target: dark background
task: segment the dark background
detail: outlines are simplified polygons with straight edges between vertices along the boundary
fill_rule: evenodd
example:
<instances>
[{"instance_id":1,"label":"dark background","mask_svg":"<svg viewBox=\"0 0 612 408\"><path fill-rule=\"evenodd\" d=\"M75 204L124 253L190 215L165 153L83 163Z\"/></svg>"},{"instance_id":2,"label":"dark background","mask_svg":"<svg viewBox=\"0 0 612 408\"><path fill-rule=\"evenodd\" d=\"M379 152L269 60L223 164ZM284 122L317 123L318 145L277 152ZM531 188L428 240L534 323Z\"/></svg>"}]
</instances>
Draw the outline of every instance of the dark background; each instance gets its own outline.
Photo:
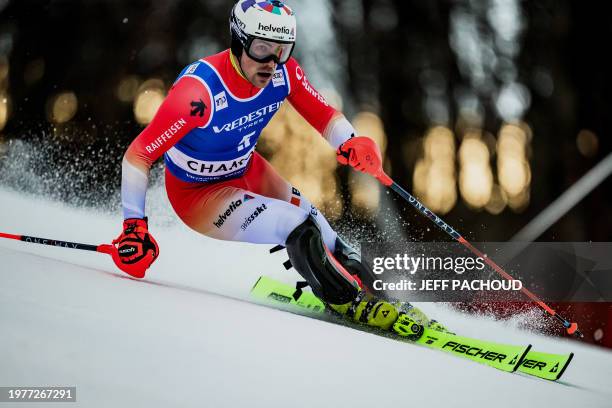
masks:
<instances>
[{"instance_id":1,"label":"dark background","mask_svg":"<svg viewBox=\"0 0 612 408\"><path fill-rule=\"evenodd\" d=\"M77 205L113 202L112 209L118 209L121 155L143 126L134 120L133 103L117 99L117 86L127 76L162 79L166 90L199 47L201 58L229 47L228 15L233 2L220 0L148 1L19 1L0 1L0 77L0 92L7 97L8 117L0 134L0 183L25 191L34 188L15 174L17 164L6 158L23 140L44 147L44 153L26 171L42 177L42 192ZM479 89L460 61L465 49L452 49L457 14L469 17L482 37L494 42L496 26L488 17L498 1L320 0L328 8L334 34L338 46L342 93L348 118L365 109L381 116L388 143L387 158L395 180L412 191L414 166L421 153L423 135L435 122L423 106L432 89L446 101L447 124L460 146L462 133L473 124L466 124L459 95L470 91L481 104L479 128L495 137L504 121L495 108L494 94L507 79L502 68L493 68ZM519 9L522 28L516 39L519 49L510 59L514 78L528 89L530 103L519 119L530 126L533 137L527 148L531 175L528 205L515 211L507 208L497 215L468 206L460 197L444 218L470 240L478 241L507 241L612 150L610 116L612 86L608 77L612 71L609 53L612 31L609 6L599 2L561 0L511 1ZM609 178L538 238L544 241L612 241L612 182ZM68 89L78 96L78 111L68 122L57 124L48 119L49 104L54 94ZM419 231L419 240L444 240L448 239L423 217L396 201L400 216L410 219L410 229ZM359 217L347 203L343 208L345 218L374 229L370 219ZM301 25L295 57L301 59L300 42L305 42L316 27ZM586 150L579 150L578 135L585 130L591 135ZM346 168L339 171L345 197L348 193ZM299 18L306 1L290 1ZM495 173L495 153L491 154L491 166Z\"/></svg>"}]
</instances>

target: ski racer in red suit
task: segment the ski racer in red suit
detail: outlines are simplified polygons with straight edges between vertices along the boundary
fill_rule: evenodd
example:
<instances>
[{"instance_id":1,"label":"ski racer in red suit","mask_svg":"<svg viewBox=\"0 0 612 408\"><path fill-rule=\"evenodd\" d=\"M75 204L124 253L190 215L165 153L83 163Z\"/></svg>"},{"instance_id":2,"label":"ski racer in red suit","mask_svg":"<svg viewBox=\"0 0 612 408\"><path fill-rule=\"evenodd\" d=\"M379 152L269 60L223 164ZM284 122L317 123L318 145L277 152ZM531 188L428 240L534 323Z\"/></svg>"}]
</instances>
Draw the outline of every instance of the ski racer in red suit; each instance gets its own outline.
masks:
<instances>
[{"instance_id":1,"label":"ski racer in red suit","mask_svg":"<svg viewBox=\"0 0 612 408\"><path fill-rule=\"evenodd\" d=\"M112 257L120 269L140 279L159 253L158 245L149 231L145 214L145 200L150 166L163 155L166 166L166 188L170 203L183 222L199 233L218 239L285 246L293 266L307 281L315 294L336 312L358 321L387 330L406 331L405 317L395 306L365 293L357 277L365 271L358 253L340 239L323 215L298 190L283 179L254 149L261 131L286 99L337 151L338 161L379 178L387 177L382 171L380 150L370 138L358 135L343 114L331 107L309 82L302 68L291 56L295 43L297 26L294 12L280 0L239 0L232 9L230 20L232 48L194 62L183 69L152 121L130 145L124 157L122 167L122 201L124 217L123 233L113 242L118 246Z\"/></svg>"}]
</instances>

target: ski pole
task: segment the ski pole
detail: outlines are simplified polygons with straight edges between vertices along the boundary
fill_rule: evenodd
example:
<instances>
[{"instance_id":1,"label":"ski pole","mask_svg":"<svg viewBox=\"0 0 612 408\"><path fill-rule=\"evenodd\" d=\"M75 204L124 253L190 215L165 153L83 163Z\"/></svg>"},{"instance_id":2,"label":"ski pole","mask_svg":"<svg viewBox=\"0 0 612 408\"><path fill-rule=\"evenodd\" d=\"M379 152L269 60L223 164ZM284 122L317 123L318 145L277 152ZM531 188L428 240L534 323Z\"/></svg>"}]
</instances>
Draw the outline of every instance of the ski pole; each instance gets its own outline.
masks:
<instances>
[{"instance_id":1,"label":"ski pole","mask_svg":"<svg viewBox=\"0 0 612 408\"><path fill-rule=\"evenodd\" d=\"M450 236L463 245L476 255L481 258L491 267L503 277L510 281L516 280L505 271L496 263L491 259L485 255L464 238L453 228L449 225L393 180L381 170L381 173L375 177L384 185L389 187L414 207L420 212L431 220ZM576 322L571 322L560 315L554 310L525 287L521 287L521 291L531 299L549 314L557 319L564 327L568 334L582 338L583 334L578 330L578 326Z\"/></svg>"},{"instance_id":2,"label":"ski pole","mask_svg":"<svg viewBox=\"0 0 612 408\"><path fill-rule=\"evenodd\" d=\"M28 243L38 244L58 247L65 248L82 250L93 251L102 253L111 254L113 246L109 244L93 245L78 243L63 241L52 239L42 238L23 235L17 235L4 233L0 232L0 238L12 239Z\"/></svg>"}]
</instances>

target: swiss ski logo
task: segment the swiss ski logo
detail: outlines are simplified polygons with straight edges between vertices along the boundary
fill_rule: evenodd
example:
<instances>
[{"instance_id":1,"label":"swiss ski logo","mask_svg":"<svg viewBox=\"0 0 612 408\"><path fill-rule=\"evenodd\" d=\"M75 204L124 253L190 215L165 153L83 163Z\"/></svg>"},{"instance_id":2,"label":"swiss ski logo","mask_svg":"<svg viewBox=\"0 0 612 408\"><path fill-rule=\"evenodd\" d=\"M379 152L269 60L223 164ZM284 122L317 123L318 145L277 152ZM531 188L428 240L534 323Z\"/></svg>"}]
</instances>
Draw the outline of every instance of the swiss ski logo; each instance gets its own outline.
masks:
<instances>
[{"instance_id":1,"label":"swiss ski logo","mask_svg":"<svg viewBox=\"0 0 612 408\"><path fill-rule=\"evenodd\" d=\"M246 218L241 226L241 230L245 231L254 220L266 210L269 208L265 205L267 204L262 204L261 206L257 206L254 211L250 216Z\"/></svg>"},{"instance_id":2,"label":"swiss ski logo","mask_svg":"<svg viewBox=\"0 0 612 408\"><path fill-rule=\"evenodd\" d=\"M256 198L250 195L246 194L245 193L243 200L244 198L244 202L246 202L250 200Z\"/></svg>"},{"instance_id":3,"label":"swiss ski logo","mask_svg":"<svg viewBox=\"0 0 612 408\"><path fill-rule=\"evenodd\" d=\"M225 91L223 91L214 96L215 110L218 111L222 110L228 107L228 102L227 97Z\"/></svg>"}]
</instances>

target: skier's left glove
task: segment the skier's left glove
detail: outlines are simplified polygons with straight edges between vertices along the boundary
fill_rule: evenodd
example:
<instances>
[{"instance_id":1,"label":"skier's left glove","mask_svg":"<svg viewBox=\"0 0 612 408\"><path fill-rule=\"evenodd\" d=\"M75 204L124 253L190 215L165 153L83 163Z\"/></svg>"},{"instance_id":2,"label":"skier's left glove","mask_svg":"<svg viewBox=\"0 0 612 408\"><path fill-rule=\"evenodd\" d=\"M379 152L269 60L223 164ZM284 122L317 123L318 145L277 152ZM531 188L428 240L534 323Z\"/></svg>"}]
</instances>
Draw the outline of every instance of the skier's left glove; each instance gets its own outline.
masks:
<instances>
[{"instance_id":1,"label":"skier's left glove","mask_svg":"<svg viewBox=\"0 0 612 408\"><path fill-rule=\"evenodd\" d=\"M391 185L392 181L384 172L382 166L382 162L380 150L376 144L371 138L363 136L357 136L349 139L340 146L337 151L337 159L340 164L349 165L359 171L370 174L386 185Z\"/></svg>"},{"instance_id":2,"label":"skier's left glove","mask_svg":"<svg viewBox=\"0 0 612 408\"><path fill-rule=\"evenodd\" d=\"M117 246L111 253L113 260L118 268L132 276L138 278L143 278L147 269L156 260L159 253L159 248L157 243L148 230L148 222L146 217L142 219L134 218L124 220L123 227L123 231L112 243Z\"/></svg>"}]
</instances>

